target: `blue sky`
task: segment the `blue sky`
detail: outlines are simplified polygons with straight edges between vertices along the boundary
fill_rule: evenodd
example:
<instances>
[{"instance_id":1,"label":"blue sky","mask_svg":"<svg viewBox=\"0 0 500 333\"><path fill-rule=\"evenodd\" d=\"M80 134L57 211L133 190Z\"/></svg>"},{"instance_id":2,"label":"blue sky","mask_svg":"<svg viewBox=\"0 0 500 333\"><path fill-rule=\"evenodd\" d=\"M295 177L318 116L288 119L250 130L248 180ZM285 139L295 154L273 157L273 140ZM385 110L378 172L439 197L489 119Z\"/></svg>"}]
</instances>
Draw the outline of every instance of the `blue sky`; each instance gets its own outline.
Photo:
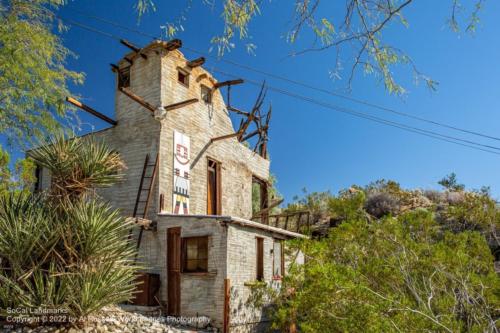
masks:
<instances>
[{"instance_id":1,"label":"blue sky","mask_svg":"<svg viewBox=\"0 0 500 333\"><path fill-rule=\"evenodd\" d=\"M500 197L500 180L498 176L499 156L436 140L340 113L269 91L267 99L273 106L269 147L272 160L271 169L278 179L278 189L288 201L305 187L310 191L336 191L354 184L363 185L381 178L397 180L406 188L436 188L438 179L451 172L456 172L460 181L470 188L479 188L484 185L490 186L495 197ZM499 98L500 80L500 45L498 41L500 2L488 1L481 15L481 22L475 35L452 33L445 23L451 11L451 1L422 0L411 4L407 9L408 29L393 24L387 31L388 41L407 52L422 71L440 83L437 92L431 92L422 85L414 85L410 74L405 68L397 71L398 77L409 91L404 98L389 95L376 78L357 72L350 96L404 112L499 137L500 102ZM251 41L257 45L256 55L248 54L243 44L238 42L235 50L226 54L224 58L333 91L344 93L345 83L331 80L329 73L334 65L334 50L293 57L286 57L297 47L287 43L285 36L290 24L293 3L284 1L263 2L262 12L250 26ZM114 63L128 50L112 39L73 26L63 37L67 47L80 57L69 62L69 68L87 73L84 86L74 87L74 91L82 96L85 103L110 116L114 117L114 78L108 63ZM138 26L133 0L82 1L75 0L60 11L62 16L120 36L139 45L146 45L151 39L131 33L78 14L75 10L84 11L154 35L160 35L160 25L177 18L186 2L156 0L157 11L144 16ZM211 47L210 39L222 29L219 11L211 9L195 0L180 35L185 46L205 52ZM498 146L500 142L489 141L402 118L331 96L268 78L268 84L331 103L408 124ZM243 108L251 106L259 89L248 84L238 87L234 104ZM214 68L255 80L261 81L266 77L209 59L206 69ZM338 20L339 6L323 0L320 15ZM105 127L105 123L81 113L84 132ZM299 47L309 41L307 33L299 42ZM185 50L187 57L194 58L198 56Z\"/></svg>"}]
</instances>

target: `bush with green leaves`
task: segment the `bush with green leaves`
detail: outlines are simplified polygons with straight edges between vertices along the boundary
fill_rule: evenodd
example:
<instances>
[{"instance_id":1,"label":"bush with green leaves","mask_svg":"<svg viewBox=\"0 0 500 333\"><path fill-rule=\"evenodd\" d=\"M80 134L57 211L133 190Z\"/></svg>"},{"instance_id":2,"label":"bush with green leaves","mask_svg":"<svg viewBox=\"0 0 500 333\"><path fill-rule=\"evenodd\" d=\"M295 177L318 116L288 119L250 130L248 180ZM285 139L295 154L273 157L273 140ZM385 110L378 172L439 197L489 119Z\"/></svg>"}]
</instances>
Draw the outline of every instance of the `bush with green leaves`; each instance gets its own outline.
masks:
<instances>
[{"instance_id":1,"label":"bush with green leaves","mask_svg":"<svg viewBox=\"0 0 500 333\"><path fill-rule=\"evenodd\" d=\"M292 243L292 250L302 250L306 259L305 265L295 265L284 279L279 293L270 289L262 293L273 305L270 315L275 329L285 330L293 324L302 332L496 332L500 301L500 281L493 268L493 258L481 233L468 231L459 233L443 231L430 212L423 210L418 210L396 217L388 216L371 222L363 218L351 219L332 229L330 235L320 240L303 240Z\"/></svg>"},{"instance_id":2,"label":"bush with green leaves","mask_svg":"<svg viewBox=\"0 0 500 333\"><path fill-rule=\"evenodd\" d=\"M61 136L30 154L36 163L49 169L52 175L50 188L44 193L32 194L24 192L6 193L0 196L0 315L6 315L7 308L42 308L65 310L66 314L76 318L81 318L97 311L104 306L129 300L134 289L134 278L138 268L135 262L135 248L128 238L129 231L132 226L114 209L99 199L93 191L99 187L108 186L120 180L123 164L117 153L110 150L105 144L78 138L67 139Z\"/></svg>"}]
</instances>

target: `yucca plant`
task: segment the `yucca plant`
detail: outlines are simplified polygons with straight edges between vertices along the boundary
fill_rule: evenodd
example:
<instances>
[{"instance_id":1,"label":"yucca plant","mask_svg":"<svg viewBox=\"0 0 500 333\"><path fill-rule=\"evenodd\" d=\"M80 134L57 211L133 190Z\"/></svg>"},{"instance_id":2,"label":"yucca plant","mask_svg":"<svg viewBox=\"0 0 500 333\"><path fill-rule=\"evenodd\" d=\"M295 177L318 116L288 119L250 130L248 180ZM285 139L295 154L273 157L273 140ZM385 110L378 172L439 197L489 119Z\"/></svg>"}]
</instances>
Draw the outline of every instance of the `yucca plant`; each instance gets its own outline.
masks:
<instances>
[{"instance_id":1,"label":"yucca plant","mask_svg":"<svg viewBox=\"0 0 500 333\"><path fill-rule=\"evenodd\" d=\"M51 175L51 185L49 193L52 197L64 200L74 201L84 195L90 193L93 189L111 186L123 178L122 170L126 167L118 153L112 150L106 145L97 141L92 138L67 138L63 135L59 135L49 140L38 148L30 152L29 156L36 164L49 170Z\"/></svg>"},{"instance_id":2,"label":"yucca plant","mask_svg":"<svg viewBox=\"0 0 500 333\"><path fill-rule=\"evenodd\" d=\"M7 308L63 308L67 314L77 318L91 314L104 306L125 301L131 298L134 287L134 278L139 266L134 262L135 248L127 237L131 226L117 211L101 201L95 194L95 189L110 186L121 179L124 165L118 154L102 143L90 139L70 138L59 136L29 154L35 163L48 169L51 174L51 187L43 194L9 193L0 196L0 317Z\"/></svg>"}]
</instances>

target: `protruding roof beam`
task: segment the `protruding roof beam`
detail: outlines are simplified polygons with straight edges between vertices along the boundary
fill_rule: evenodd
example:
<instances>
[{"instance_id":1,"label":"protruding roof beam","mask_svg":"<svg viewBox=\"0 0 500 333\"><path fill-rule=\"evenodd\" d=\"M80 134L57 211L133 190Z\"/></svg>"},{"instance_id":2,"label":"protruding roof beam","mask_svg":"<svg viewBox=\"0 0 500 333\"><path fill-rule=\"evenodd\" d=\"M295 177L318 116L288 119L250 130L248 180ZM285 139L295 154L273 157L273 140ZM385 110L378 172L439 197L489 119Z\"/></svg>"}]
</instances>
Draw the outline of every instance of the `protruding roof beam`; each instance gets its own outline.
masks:
<instances>
[{"instance_id":1,"label":"protruding roof beam","mask_svg":"<svg viewBox=\"0 0 500 333\"><path fill-rule=\"evenodd\" d=\"M125 46L129 48L136 53L138 53L143 59L147 60L147 56L146 55L142 53L142 49L134 45L128 41L123 39L120 39L120 43Z\"/></svg>"},{"instance_id":2,"label":"protruding roof beam","mask_svg":"<svg viewBox=\"0 0 500 333\"><path fill-rule=\"evenodd\" d=\"M154 113L156 108L152 105L147 102L141 97L132 93L129 89L122 87L120 87L119 90L127 96L136 102L150 111Z\"/></svg>"},{"instance_id":3,"label":"protruding roof beam","mask_svg":"<svg viewBox=\"0 0 500 333\"><path fill-rule=\"evenodd\" d=\"M230 138L235 137L239 135L239 132L235 132L235 133L230 134L217 137L211 139L212 144L213 142L221 140Z\"/></svg>"},{"instance_id":4,"label":"protruding roof beam","mask_svg":"<svg viewBox=\"0 0 500 333\"><path fill-rule=\"evenodd\" d=\"M173 39L165 44L165 46L168 51L172 51L177 49L181 47L182 47L182 41L179 39Z\"/></svg>"},{"instance_id":5,"label":"protruding roof beam","mask_svg":"<svg viewBox=\"0 0 500 333\"><path fill-rule=\"evenodd\" d=\"M116 121L97 111L90 107L71 97L66 97L66 101L83 110L102 120L103 120L114 126L117 125L117 121Z\"/></svg>"},{"instance_id":6,"label":"protruding roof beam","mask_svg":"<svg viewBox=\"0 0 500 333\"><path fill-rule=\"evenodd\" d=\"M205 63L205 59L204 57L200 57L198 58L187 62L187 66L191 68L193 68L201 66Z\"/></svg>"},{"instance_id":7,"label":"protruding roof beam","mask_svg":"<svg viewBox=\"0 0 500 333\"><path fill-rule=\"evenodd\" d=\"M179 108L195 103L199 101L197 98L192 98L194 99L191 99L176 103L166 106L163 108L167 111L170 111Z\"/></svg>"},{"instance_id":8,"label":"protruding roof beam","mask_svg":"<svg viewBox=\"0 0 500 333\"><path fill-rule=\"evenodd\" d=\"M113 72L117 72L119 71L119 67L116 65L112 63L110 63L111 69Z\"/></svg>"},{"instance_id":9,"label":"protruding roof beam","mask_svg":"<svg viewBox=\"0 0 500 333\"><path fill-rule=\"evenodd\" d=\"M230 80L222 82L219 82L214 85L213 90L218 89L225 86L235 85L244 83L243 79L237 79L235 80Z\"/></svg>"}]
</instances>

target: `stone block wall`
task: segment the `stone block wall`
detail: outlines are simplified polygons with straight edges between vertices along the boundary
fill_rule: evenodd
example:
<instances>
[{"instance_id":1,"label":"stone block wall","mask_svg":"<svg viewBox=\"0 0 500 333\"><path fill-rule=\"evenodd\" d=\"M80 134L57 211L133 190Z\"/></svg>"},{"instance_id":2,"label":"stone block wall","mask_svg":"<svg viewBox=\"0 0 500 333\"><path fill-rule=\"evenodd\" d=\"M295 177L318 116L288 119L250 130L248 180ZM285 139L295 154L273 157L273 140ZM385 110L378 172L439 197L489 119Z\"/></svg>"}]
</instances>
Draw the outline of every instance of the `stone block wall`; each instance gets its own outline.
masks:
<instances>
[{"instance_id":1,"label":"stone block wall","mask_svg":"<svg viewBox=\"0 0 500 333\"><path fill-rule=\"evenodd\" d=\"M226 276L227 246L227 236L226 227L222 225L219 218L213 217L206 217L161 215L158 219L157 232L148 231L144 232L143 245L138 256L150 272L159 273L161 281L160 294L160 300L166 304L168 287L167 270L167 228L181 227L181 237L187 237L208 236L208 273L202 274L181 273L181 315L186 317L203 316L209 316L215 326L221 327L223 322L224 298L224 280Z\"/></svg>"},{"instance_id":2,"label":"stone block wall","mask_svg":"<svg viewBox=\"0 0 500 333\"><path fill-rule=\"evenodd\" d=\"M165 213L172 213L173 163L173 137L174 129L190 137L191 144L190 203L190 214L207 214L207 158L211 158L221 163L222 195L221 214L250 218L252 214L251 202L252 198L252 176L254 175L262 179L269 179L269 161L254 153L234 138L226 139L210 143L211 138L234 133L234 129L223 99L219 90L215 90L210 105L201 100L201 84L212 88L216 81L207 71L200 67L190 69L186 67L186 58L178 51L167 53L162 59L161 69L162 73L162 104L167 105L193 98L199 98L200 102L172 111L168 112L166 119L162 121L162 128L160 142L160 157L161 161L159 177L160 179L159 192L165 195ZM190 72L189 88L177 81L178 67Z\"/></svg>"}]
</instances>

